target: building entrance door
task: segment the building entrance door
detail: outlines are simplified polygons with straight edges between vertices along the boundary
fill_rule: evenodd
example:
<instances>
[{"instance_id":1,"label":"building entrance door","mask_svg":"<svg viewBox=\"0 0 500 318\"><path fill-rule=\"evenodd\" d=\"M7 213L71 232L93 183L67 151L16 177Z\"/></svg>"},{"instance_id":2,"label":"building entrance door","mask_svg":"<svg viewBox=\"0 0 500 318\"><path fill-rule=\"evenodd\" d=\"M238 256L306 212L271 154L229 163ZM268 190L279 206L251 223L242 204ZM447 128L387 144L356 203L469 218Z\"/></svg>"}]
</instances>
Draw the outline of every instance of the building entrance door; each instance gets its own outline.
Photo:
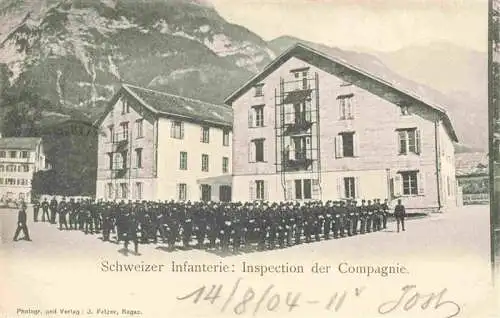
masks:
<instances>
[{"instance_id":1,"label":"building entrance door","mask_svg":"<svg viewBox=\"0 0 500 318\"><path fill-rule=\"evenodd\" d=\"M231 186L223 185L219 187L219 200L222 202L230 202L231 200Z\"/></svg>"},{"instance_id":2,"label":"building entrance door","mask_svg":"<svg viewBox=\"0 0 500 318\"><path fill-rule=\"evenodd\" d=\"M201 200L206 202L211 200L211 187L210 185L202 184L201 187Z\"/></svg>"}]
</instances>

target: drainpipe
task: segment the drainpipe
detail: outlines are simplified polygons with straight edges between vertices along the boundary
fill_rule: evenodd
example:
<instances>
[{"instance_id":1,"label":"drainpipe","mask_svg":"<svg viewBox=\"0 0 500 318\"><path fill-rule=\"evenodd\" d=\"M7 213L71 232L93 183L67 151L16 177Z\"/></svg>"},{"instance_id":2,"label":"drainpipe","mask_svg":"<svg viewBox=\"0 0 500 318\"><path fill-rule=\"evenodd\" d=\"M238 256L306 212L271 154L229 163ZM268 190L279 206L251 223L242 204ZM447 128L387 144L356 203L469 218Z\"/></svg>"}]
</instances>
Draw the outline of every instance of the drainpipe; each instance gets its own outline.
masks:
<instances>
[{"instance_id":1,"label":"drainpipe","mask_svg":"<svg viewBox=\"0 0 500 318\"><path fill-rule=\"evenodd\" d=\"M436 172L437 190L438 212L441 212L442 205L441 200L441 170L440 149L439 127L440 121L439 115L436 115L436 118L434 122L435 128L435 158Z\"/></svg>"}]
</instances>

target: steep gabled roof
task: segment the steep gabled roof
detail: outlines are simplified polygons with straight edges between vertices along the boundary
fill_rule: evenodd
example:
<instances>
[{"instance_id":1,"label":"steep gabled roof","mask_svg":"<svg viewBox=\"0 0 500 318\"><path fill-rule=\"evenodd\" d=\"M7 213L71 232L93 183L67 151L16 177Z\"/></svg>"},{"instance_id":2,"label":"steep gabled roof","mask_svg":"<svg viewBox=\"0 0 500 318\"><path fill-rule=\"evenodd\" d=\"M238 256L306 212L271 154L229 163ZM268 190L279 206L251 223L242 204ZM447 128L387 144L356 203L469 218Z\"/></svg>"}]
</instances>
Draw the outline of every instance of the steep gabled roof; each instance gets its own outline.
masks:
<instances>
[{"instance_id":1,"label":"steep gabled roof","mask_svg":"<svg viewBox=\"0 0 500 318\"><path fill-rule=\"evenodd\" d=\"M225 103L230 105L237 99L279 67L292 57L296 57L312 65L321 69L325 69L325 61L331 64L339 65L365 78L385 87L396 94L404 95L406 97L429 107L439 113L451 137L454 141L458 142L458 138L447 113L445 105L450 103L442 94L425 86L406 79L392 72L381 64L375 63L353 63L348 60L350 56L339 56L339 50L327 50L323 47L319 48L315 48L298 42L297 44L285 51L273 61L265 67L263 71L253 77L241 87L226 98Z\"/></svg>"},{"instance_id":2,"label":"steep gabled roof","mask_svg":"<svg viewBox=\"0 0 500 318\"><path fill-rule=\"evenodd\" d=\"M121 95L126 92L128 96L134 99L150 112L156 116L161 116L177 118L204 124L231 127L232 125L232 108L222 105L218 105L203 101L141 87L129 84L122 84L121 88L111 100L105 112L93 125L98 126L107 115Z\"/></svg>"},{"instance_id":3,"label":"steep gabled roof","mask_svg":"<svg viewBox=\"0 0 500 318\"><path fill-rule=\"evenodd\" d=\"M224 105L218 105L199 100L189 98L149 89L124 83L123 88L127 91L142 104L160 115L164 115L178 117L182 117L201 122L228 126L232 126L232 109Z\"/></svg>"},{"instance_id":4,"label":"steep gabled roof","mask_svg":"<svg viewBox=\"0 0 500 318\"><path fill-rule=\"evenodd\" d=\"M41 141L41 138L37 137L8 137L6 138L0 138L0 149L4 150L9 149L16 149L35 150L38 145Z\"/></svg>"}]
</instances>

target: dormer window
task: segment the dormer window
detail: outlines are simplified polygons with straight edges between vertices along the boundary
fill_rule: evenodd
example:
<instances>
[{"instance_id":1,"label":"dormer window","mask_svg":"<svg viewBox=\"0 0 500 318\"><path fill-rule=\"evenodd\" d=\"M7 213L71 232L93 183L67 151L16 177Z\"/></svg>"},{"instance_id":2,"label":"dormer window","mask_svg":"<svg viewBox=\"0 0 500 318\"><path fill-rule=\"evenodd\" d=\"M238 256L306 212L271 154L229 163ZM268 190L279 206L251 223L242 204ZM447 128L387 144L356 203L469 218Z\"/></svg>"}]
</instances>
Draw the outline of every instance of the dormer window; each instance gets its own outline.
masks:
<instances>
[{"instance_id":1,"label":"dormer window","mask_svg":"<svg viewBox=\"0 0 500 318\"><path fill-rule=\"evenodd\" d=\"M401 114L402 116L406 116L410 115L409 108L409 106L407 105L402 105L401 108Z\"/></svg>"},{"instance_id":2,"label":"dormer window","mask_svg":"<svg viewBox=\"0 0 500 318\"><path fill-rule=\"evenodd\" d=\"M259 84L254 87L255 93L255 95L256 97L263 96L263 88L264 84Z\"/></svg>"},{"instance_id":3,"label":"dormer window","mask_svg":"<svg viewBox=\"0 0 500 318\"><path fill-rule=\"evenodd\" d=\"M122 99L122 114L128 114L130 111L129 104L127 100L126 99Z\"/></svg>"}]
</instances>

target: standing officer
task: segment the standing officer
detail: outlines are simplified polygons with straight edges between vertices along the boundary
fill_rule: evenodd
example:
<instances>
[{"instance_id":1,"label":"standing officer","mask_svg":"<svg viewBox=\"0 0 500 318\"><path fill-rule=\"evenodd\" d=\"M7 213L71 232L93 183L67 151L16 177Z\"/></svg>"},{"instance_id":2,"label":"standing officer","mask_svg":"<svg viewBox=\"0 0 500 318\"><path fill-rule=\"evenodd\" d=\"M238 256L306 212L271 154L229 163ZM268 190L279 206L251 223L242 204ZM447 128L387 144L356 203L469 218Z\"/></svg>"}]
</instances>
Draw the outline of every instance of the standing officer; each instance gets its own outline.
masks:
<instances>
[{"instance_id":1,"label":"standing officer","mask_svg":"<svg viewBox=\"0 0 500 318\"><path fill-rule=\"evenodd\" d=\"M58 208L59 212L59 228L61 231L64 224L65 229L68 230L68 226L67 222L66 215L68 211L68 206L65 200L65 198L63 198L61 203L60 203Z\"/></svg>"},{"instance_id":2,"label":"standing officer","mask_svg":"<svg viewBox=\"0 0 500 318\"><path fill-rule=\"evenodd\" d=\"M50 223L55 224L56 224L56 217L58 205L58 203L55 197L54 196L50 202L50 213L51 211Z\"/></svg>"},{"instance_id":3,"label":"standing officer","mask_svg":"<svg viewBox=\"0 0 500 318\"><path fill-rule=\"evenodd\" d=\"M49 204L46 197L45 196L44 200L41 205L42 209L42 222L45 222L45 216L47 219L47 221L50 221L49 210Z\"/></svg>"},{"instance_id":4,"label":"standing officer","mask_svg":"<svg viewBox=\"0 0 500 318\"><path fill-rule=\"evenodd\" d=\"M18 213L18 225L14 236L13 241L17 241L18 240L18 236L21 230L23 231L24 239L27 241L31 241L30 236L29 238L29 233L26 222L27 222L26 207L27 206L23 203Z\"/></svg>"},{"instance_id":5,"label":"standing officer","mask_svg":"<svg viewBox=\"0 0 500 318\"><path fill-rule=\"evenodd\" d=\"M386 229L387 227L387 221L388 217L389 209L388 199L385 199L383 205L382 203L383 217L383 229Z\"/></svg>"},{"instance_id":6,"label":"standing officer","mask_svg":"<svg viewBox=\"0 0 500 318\"><path fill-rule=\"evenodd\" d=\"M401 201L401 199L398 199L394 214L397 222L397 232L399 232L400 228L400 223L403 231L405 231L405 227L404 223L405 215L406 215L405 208L402 204Z\"/></svg>"},{"instance_id":7,"label":"standing officer","mask_svg":"<svg viewBox=\"0 0 500 318\"><path fill-rule=\"evenodd\" d=\"M34 222L38 222L38 216L40 208L40 203L38 199L34 199L33 208L34 212L33 216L34 218Z\"/></svg>"}]
</instances>

